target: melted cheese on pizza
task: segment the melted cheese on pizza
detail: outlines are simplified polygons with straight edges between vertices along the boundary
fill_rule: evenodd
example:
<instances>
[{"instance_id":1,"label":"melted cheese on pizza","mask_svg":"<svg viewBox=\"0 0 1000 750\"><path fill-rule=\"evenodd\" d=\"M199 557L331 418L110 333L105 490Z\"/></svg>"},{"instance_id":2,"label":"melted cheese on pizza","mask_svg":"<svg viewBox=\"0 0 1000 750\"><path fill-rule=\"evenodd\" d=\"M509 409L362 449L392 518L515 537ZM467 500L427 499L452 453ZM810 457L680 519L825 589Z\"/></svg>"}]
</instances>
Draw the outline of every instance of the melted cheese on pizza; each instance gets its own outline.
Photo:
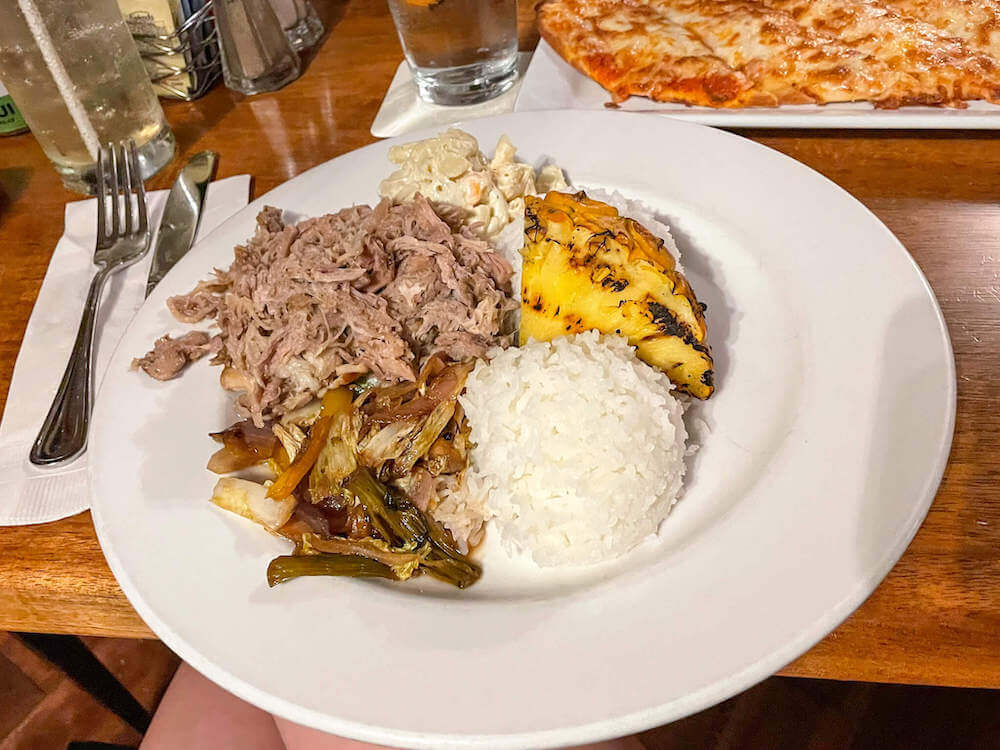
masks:
<instances>
[{"instance_id":1,"label":"melted cheese on pizza","mask_svg":"<svg viewBox=\"0 0 1000 750\"><path fill-rule=\"evenodd\" d=\"M754 82L754 94L749 103L758 104L807 103L818 101L846 101L875 98L881 94L890 71L876 61L840 42L817 34L799 24L789 15L749 0L650 0L651 4L661 9L683 26L694 33L732 68L743 71Z\"/></svg>"},{"instance_id":2,"label":"melted cheese on pizza","mask_svg":"<svg viewBox=\"0 0 1000 750\"><path fill-rule=\"evenodd\" d=\"M887 65L894 75L879 101L886 106L906 104L944 104L967 99L996 99L1000 93L1000 77L994 58L971 50L959 40L949 36L931 24L903 15L879 0L761 0L769 7L785 12L818 34L839 40Z\"/></svg>"},{"instance_id":3,"label":"melted cheese on pizza","mask_svg":"<svg viewBox=\"0 0 1000 750\"><path fill-rule=\"evenodd\" d=\"M961 40L970 48L996 57L1000 52L1000 5L994 0L885 0L885 4L903 15L920 20L936 28L947 36Z\"/></svg>"}]
</instances>

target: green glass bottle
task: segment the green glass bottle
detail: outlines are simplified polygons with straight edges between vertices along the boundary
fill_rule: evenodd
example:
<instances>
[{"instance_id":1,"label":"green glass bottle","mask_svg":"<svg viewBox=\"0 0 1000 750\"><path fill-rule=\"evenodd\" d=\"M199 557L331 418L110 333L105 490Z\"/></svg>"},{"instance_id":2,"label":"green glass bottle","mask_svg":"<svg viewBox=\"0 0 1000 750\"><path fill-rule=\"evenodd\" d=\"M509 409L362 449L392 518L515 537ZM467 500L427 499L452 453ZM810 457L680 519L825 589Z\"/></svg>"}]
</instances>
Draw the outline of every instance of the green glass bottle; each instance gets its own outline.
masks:
<instances>
[{"instance_id":1,"label":"green glass bottle","mask_svg":"<svg viewBox=\"0 0 1000 750\"><path fill-rule=\"evenodd\" d=\"M0 82L0 137L27 132L28 128L24 119L5 88Z\"/></svg>"}]
</instances>

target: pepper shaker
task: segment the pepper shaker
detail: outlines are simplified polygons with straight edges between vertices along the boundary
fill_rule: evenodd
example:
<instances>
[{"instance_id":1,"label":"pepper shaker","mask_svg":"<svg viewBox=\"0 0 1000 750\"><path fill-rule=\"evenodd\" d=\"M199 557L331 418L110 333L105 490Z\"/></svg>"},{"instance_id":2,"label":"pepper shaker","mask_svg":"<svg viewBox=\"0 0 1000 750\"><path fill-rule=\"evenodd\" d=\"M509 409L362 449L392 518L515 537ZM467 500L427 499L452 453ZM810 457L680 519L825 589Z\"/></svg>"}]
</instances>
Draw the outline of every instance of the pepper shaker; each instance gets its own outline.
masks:
<instances>
[{"instance_id":1,"label":"pepper shaker","mask_svg":"<svg viewBox=\"0 0 1000 750\"><path fill-rule=\"evenodd\" d=\"M214 7L219 34L225 84L230 89L250 95L276 90L297 78L301 72L299 57L290 44L269 0L215 0Z\"/></svg>"}]
</instances>

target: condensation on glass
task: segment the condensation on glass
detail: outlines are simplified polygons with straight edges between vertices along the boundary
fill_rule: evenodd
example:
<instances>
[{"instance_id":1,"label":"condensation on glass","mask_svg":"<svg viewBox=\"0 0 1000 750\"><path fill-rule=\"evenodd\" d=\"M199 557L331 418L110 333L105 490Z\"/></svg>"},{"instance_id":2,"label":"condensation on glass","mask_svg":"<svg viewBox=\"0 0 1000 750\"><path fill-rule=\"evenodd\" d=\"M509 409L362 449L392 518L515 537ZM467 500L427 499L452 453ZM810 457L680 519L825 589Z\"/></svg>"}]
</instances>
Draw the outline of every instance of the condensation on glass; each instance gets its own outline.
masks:
<instances>
[{"instance_id":1,"label":"condensation on glass","mask_svg":"<svg viewBox=\"0 0 1000 750\"><path fill-rule=\"evenodd\" d=\"M95 188L96 161L99 145L131 138L136 142L143 179L150 177L172 159L175 142L132 38L124 22L116 0L8 0L0 28L0 66L5 84L32 132L70 190L92 194Z\"/></svg>"}]
</instances>

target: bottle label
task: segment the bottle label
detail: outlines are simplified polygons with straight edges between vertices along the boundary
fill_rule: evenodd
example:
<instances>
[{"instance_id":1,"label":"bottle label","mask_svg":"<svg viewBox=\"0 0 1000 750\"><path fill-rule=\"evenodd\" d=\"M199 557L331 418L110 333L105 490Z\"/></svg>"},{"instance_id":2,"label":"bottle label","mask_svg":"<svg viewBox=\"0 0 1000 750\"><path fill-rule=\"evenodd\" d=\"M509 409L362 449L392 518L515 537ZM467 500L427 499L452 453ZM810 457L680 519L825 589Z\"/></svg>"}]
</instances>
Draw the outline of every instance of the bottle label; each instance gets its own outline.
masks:
<instances>
[{"instance_id":1,"label":"bottle label","mask_svg":"<svg viewBox=\"0 0 1000 750\"><path fill-rule=\"evenodd\" d=\"M0 135L12 134L26 130L27 126L22 116L4 87L0 83Z\"/></svg>"}]
</instances>

